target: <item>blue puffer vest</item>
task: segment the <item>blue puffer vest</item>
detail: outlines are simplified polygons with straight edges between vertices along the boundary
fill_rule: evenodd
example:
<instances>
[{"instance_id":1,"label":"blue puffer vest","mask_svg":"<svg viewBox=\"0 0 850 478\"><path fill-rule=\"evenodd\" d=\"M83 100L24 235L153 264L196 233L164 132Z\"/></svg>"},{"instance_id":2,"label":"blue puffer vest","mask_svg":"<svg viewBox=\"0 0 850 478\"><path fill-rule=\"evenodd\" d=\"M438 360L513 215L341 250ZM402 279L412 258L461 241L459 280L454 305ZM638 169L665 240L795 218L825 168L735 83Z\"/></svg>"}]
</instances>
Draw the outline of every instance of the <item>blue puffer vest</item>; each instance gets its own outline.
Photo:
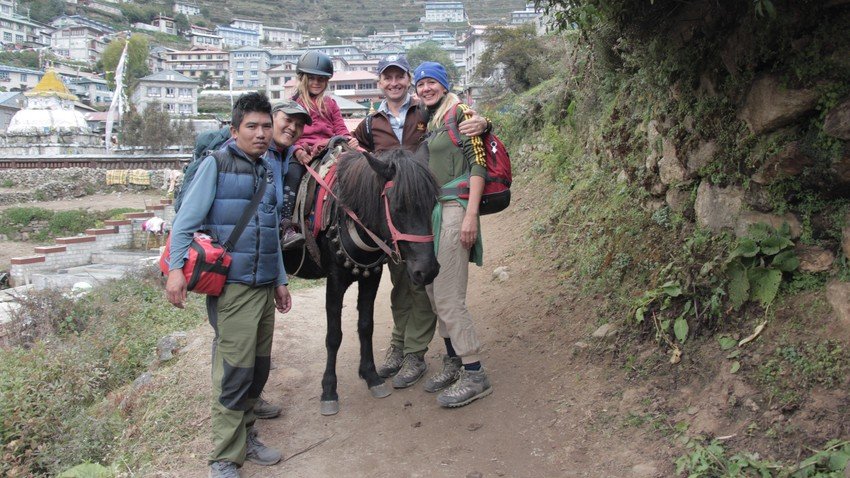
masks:
<instances>
[{"instance_id":1,"label":"blue puffer vest","mask_svg":"<svg viewBox=\"0 0 850 478\"><path fill-rule=\"evenodd\" d=\"M277 255L281 253L278 233L279 221L278 196L273 169L266 160L256 163L250 160L233 144L223 149L226 153L217 163L218 172L216 196L205 220L205 226L212 231L221 242L226 241L244 211L249 205L260 180L267 181L266 190L254 216L249 222L231 252L233 260L227 278L227 283L241 283L253 286L260 285L274 285L280 272ZM261 171L265 171L264 177L259 178Z\"/></svg>"}]
</instances>

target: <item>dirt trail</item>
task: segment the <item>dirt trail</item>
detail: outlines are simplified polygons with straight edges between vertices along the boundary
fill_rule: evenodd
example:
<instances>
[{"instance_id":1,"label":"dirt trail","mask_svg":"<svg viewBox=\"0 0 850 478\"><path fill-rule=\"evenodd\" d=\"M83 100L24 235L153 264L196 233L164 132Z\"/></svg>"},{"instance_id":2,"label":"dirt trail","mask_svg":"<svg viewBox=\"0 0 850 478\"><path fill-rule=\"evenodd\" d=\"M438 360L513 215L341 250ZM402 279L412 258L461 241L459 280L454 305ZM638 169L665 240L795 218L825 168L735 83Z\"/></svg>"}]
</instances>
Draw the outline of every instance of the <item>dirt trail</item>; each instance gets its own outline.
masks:
<instances>
[{"instance_id":1,"label":"dirt trail","mask_svg":"<svg viewBox=\"0 0 850 478\"><path fill-rule=\"evenodd\" d=\"M258 422L262 440L282 450L286 459L314 444L313 448L268 469L246 463L241 474L248 477L544 477L657 477L673 475L667 443L641 428L623 426L616 414L641 400L641 393L624 393L622 377L610 375L605 367L588 364L588 354L573 343L589 340L594 310L591 303L564 303L553 287L554 271L540 270L524 239L533 219L529 206L519 199L509 211L485 219L485 267L472 270L468 301L487 349L482 358L495 389L492 395L460 409L444 410L419 385L399 391L384 399L373 399L357 374L356 289L348 292L343 317L344 338L340 353L338 372L341 412L328 418L319 414L320 383L325 360L324 337L324 288L294 292L294 311L279 318L276 327L272 374L266 389L267 398L285 405L283 417ZM158 476L203 477L207 472L204 459L209 449L208 421L203 421L189 452L162 459L168 469ZM390 337L389 281L385 274L376 308L375 357L381 360ZM436 337L426 358L432 370L439 367L443 341ZM208 388L208 354L201 354L197 386ZM503 283L491 279L492 270L502 264L511 268L511 278ZM561 316L559 311L571 311L576 315ZM200 332L211 338L208 326Z\"/></svg>"}]
</instances>

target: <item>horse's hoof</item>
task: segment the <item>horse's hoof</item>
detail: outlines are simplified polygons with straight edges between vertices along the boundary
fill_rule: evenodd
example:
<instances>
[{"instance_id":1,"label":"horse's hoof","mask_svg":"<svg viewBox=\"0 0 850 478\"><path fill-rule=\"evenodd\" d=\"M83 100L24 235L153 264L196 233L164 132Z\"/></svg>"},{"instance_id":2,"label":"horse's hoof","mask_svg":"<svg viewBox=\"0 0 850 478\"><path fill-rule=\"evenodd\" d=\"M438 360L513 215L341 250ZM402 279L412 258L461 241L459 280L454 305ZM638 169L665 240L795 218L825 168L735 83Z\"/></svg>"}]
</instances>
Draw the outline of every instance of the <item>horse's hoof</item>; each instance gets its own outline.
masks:
<instances>
[{"instance_id":1,"label":"horse's hoof","mask_svg":"<svg viewBox=\"0 0 850 478\"><path fill-rule=\"evenodd\" d=\"M371 394L374 398L383 398L387 397L391 394L391 390L389 386L385 382L375 386L369 387Z\"/></svg>"},{"instance_id":2,"label":"horse's hoof","mask_svg":"<svg viewBox=\"0 0 850 478\"><path fill-rule=\"evenodd\" d=\"M331 400L327 401L321 401L320 410L321 415L326 416L331 416L337 414L339 411L339 402L336 400Z\"/></svg>"}]
</instances>

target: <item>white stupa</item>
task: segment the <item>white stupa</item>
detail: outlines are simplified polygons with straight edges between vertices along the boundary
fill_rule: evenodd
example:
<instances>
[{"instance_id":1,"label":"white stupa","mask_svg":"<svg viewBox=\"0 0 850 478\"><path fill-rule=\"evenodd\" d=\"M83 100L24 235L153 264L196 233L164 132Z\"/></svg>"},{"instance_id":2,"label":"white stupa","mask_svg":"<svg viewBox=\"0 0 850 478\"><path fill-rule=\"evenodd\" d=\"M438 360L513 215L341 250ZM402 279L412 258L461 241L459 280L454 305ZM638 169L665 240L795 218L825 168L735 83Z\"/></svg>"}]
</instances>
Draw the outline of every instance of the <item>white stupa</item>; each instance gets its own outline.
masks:
<instances>
[{"instance_id":1,"label":"white stupa","mask_svg":"<svg viewBox=\"0 0 850 478\"><path fill-rule=\"evenodd\" d=\"M80 100L77 96L70 92L58 76L54 70L48 70L38 84L32 89L24 93L27 98L27 106L13 115L6 134L38 134L61 133L92 133L83 115L74 108L74 102Z\"/></svg>"},{"instance_id":2,"label":"white stupa","mask_svg":"<svg viewBox=\"0 0 850 478\"><path fill-rule=\"evenodd\" d=\"M13 116L0 145L0 155L8 155L37 156L63 154L76 154L96 152L102 149L102 137L92 132L83 114L75 109L74 103L80 99L69 91L53 69L47 71L38 84L32 89L24 93L27 99L27 105Z\"/></svg>"}]
</instances>

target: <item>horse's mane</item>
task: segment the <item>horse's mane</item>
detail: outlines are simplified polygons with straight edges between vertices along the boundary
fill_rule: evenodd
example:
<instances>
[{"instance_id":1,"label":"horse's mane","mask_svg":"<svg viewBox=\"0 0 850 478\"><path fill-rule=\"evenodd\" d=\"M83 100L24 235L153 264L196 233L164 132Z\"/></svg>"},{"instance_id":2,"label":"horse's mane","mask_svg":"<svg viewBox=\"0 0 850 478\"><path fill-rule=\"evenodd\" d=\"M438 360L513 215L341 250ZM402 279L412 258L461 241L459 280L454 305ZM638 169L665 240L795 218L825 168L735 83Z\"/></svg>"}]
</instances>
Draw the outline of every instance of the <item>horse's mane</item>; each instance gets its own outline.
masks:
<instances>
[{"instance_id":1,"label":"horse's mane","mask_svg":"<svg viewBox=\"0 0 850 478\"><path fill-rule=\"evenodd\" d=\"M342 204L357 212L362 222L370 228L377 228L381 226L384 205L380 195L386 180L377 174L370 166L366 157L353 149L347 149L338 157L337 176L337 194ZM439 186L426 163L407 150L399 148L385 152L379 158L382 162L394 165L396 171L393 180L394 185L389 192L390 204L414 216L430 215L439 194Z\"/></svg>"}]
</instances>

